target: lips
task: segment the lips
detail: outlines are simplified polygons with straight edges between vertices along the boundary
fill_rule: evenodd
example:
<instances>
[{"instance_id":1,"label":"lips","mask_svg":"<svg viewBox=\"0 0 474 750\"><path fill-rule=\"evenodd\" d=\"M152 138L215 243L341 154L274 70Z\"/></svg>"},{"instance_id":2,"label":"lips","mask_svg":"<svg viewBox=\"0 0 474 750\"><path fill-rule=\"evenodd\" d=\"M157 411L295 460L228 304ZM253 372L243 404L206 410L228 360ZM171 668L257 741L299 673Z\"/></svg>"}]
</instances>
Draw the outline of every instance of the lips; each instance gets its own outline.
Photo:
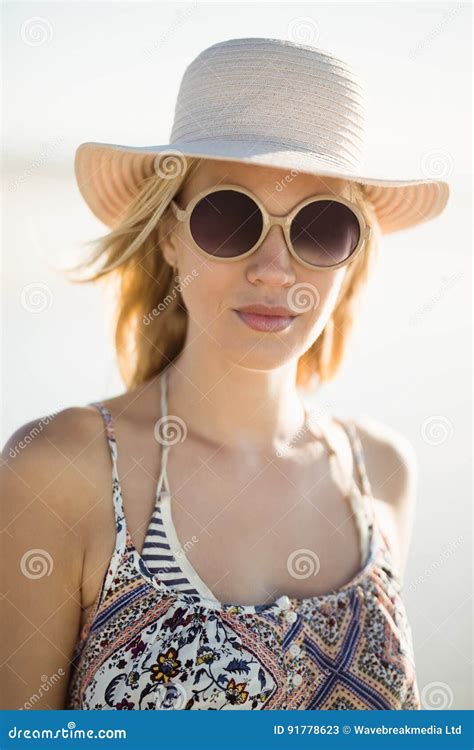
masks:
<instances>
[{"instance_id":1,"label":"lips","mask_svg":"<svg viewBox=\"0 0 474 750\"><path fill-rule=\"evenodd\" d=\"M259 313L249 312L246 310L234 310L242 322L256 331L261 331L274 332L283 331L290 326L291 326L296 316L294 315L260 315Z\"/></svg>"},{"instance_id":2,"label":"lips","mask_svg":"<svg viewBox=\"0 0 474 750\"><path fill-rule=\"evenodd\" d=\"M285 306L269 306L262 304L253 304L239 308L238 312L249 313L253 313L268 316L293 317L297 314Z\"/></svg>"}]
</instances>

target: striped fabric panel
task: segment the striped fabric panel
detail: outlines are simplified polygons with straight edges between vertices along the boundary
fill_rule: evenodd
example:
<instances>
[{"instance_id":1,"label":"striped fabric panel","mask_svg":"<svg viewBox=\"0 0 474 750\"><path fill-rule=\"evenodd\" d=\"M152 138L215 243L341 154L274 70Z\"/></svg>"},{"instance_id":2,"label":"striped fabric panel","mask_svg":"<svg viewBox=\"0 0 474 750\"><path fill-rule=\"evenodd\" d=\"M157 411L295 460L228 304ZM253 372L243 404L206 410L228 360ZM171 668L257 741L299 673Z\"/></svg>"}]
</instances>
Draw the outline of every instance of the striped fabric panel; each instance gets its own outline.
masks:
<instances>
[{"instance_id":1,"label":"striped fabric panel","mask_svg":"<svg viewBox=\"0 0 474 750\"><path fill-rule=\"evenodd\" d=\"M150 520L141 556L150 572L167 585L170 589L184 593L193 597L199 598L198 592L191 584L182 571L169 545L164 529L160 505L156 504L154 511Z\"/></svg>"}]
</instances>

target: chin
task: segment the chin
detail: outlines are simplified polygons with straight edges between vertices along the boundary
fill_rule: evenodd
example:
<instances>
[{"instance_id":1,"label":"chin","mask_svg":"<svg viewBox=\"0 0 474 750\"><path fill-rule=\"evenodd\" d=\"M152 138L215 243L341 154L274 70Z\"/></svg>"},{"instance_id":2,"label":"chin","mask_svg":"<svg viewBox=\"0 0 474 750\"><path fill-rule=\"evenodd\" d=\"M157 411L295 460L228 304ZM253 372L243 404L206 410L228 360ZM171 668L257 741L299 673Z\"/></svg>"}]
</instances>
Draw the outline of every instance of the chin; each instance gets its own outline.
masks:
<instances>
[{"instance_id":1,"label":"chin","mask_svg":"<svg viewBox=\"0 0 474 750\"><path fill-rule=\"evenodd\" d=\"M221 343L220 351L230 365L256 371L268 371L275 370L285 365L289 362L300 357L304 352L297 348L290 347L287 343L277 342L272 342L263 340L257 343L255 337L252 343L249 343L249 338L241 339L234 337L231 346L229 342L230 336L226 341Z\"/></svg>"}]
</instances>

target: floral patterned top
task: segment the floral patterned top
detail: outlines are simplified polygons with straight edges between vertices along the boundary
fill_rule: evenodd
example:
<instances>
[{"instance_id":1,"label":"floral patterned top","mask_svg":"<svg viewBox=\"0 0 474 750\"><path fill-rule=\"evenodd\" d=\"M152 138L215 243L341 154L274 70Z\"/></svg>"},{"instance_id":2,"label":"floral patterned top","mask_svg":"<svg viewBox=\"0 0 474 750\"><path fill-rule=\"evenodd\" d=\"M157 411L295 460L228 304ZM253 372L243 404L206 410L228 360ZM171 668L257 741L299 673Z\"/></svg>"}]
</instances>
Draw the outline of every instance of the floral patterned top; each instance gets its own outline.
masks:
<instances>
[{"instance_id":1,"label":"floral patterned top","mask_svg":"<svg viewBox=\"0 0 474 750\"><path fill-rule=\"evenodd\" d=\"M116 521L116 544L100 591L80 635L73 658L65 709L85 710L238 709L420 709L413 657L411 633L401 596L401 585L390 555L389 545L376 519L358 433L352 420L339 421L349 434L358 480L352 479L349 497L360 532L362 568L352 580L332 593L299 599L282 595L273 603L257 605L223 604L215 598L190 563L179 544L170 511L170 494L166 471L167 456L172 440L163 441L161 472L156 491L156 502L142 554L134 547L127 525L117 467L117 448L111 414L101 402L93 402L103 415L112 462L113 501ZM162 419L166 419L166 369L161 378ZM326 435L325 440L331 456L337 458Z\"/></svg>"}]
</instances>

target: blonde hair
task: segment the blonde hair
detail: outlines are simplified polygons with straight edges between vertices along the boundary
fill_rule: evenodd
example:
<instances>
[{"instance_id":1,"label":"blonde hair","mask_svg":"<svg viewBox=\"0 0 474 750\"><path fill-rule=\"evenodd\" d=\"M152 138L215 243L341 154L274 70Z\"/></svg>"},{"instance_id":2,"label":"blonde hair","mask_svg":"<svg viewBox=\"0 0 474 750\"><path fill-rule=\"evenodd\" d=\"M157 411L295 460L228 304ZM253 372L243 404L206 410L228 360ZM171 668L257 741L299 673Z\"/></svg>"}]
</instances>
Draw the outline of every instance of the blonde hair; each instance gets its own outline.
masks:
<instances>
[{"instance_id":1,"label":"blonde hair","mask_svg":"<svg viewBox=\"0 0 474 750\"><path fill-rule=\"evenodd\" d=\"M146 180L118 224L104 236L89 241L96 246L90 257L65 272L72 283L87 283L105 280L115 282L114 338L120 373L128 390L136 387L159 373L180 354L185 343L188 315L180 291L187 279L176 279L174 270L166 261L160 248L160 241L172 215L170 202L200 163L201 159L187 158L178 175L167 179L158 178L154 175ZM351 198L358 206L372 228L371 238L365 247L349 265L331 315L319 337L299 359L297 367L297 386L308 390L316 377L321 382L333 379L342 363L349 334L354 323L357 301L368 277L378 243L379 229L374 209L361 184L350 183Z\"/></svg>"}]
</instances>

